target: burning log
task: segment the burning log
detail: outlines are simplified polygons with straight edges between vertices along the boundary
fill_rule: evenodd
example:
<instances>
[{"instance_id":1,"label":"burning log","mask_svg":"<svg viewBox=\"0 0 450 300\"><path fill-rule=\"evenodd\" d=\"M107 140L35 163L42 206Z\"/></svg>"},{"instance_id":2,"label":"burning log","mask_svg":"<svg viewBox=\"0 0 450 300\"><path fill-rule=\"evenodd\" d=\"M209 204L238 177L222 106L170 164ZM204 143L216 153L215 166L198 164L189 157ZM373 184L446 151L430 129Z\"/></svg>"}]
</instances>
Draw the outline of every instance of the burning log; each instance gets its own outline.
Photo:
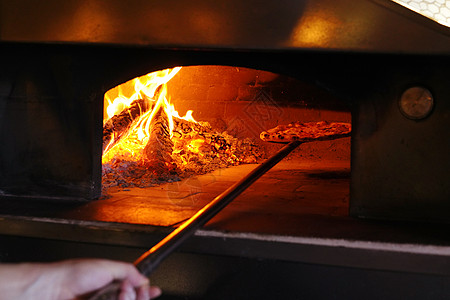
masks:
<instances>
[{"instance_id":1,"label":"burning log","mask_svg":"<svg viewBox=\"0 0 450 300\"><path fill-rule=\"evenodd\" d=\"M138 99L132 102L131 106L125 109L120 113L116 115L111 118L104 124L103 129L103 152L114 137L114 141L118 141L122 135L126 133L134 120L145 112L150 108L148 103L151 103L145 99Z\"/></svg>"},{"instance_id":2,"label":"burning log","mask_svg":"<svg viewBox=\"0 0 450 300\"><path fill-rule=\"evenodd\" d=\"M149 170L159 176L165 175L176 170L176 165L174 164L171 156L174 144L171 139L170 134L169 119L163 108L159 108L158 112L155 115L150 128L150 135L147 143L144 149L144 153L147 159L147 166Z\"/></svg>"}]
</instances>

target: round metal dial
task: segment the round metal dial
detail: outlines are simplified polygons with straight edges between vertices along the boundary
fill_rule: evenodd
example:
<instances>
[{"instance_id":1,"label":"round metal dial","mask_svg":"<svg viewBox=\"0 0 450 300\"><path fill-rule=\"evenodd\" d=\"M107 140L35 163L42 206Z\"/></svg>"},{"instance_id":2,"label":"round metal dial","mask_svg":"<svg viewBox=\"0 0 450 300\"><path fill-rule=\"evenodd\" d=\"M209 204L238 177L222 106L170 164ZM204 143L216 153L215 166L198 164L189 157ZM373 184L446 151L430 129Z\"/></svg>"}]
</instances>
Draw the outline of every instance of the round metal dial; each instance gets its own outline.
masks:
<instances>
[{"instance_id":1,"label":"round metal dial","mask_svg":"<svg viewBox=\"0 0 450 300\"><path fill-rule=\"evenodd\" d=\"M434 105L434 101L433 97L431 93L428 89L419 86L415 86L407 89L403 93L399 101L400 109L404 115L408 118L417 120L422 119L426 117L430 114L432 110Z\"/></svg>"}]
</instances>

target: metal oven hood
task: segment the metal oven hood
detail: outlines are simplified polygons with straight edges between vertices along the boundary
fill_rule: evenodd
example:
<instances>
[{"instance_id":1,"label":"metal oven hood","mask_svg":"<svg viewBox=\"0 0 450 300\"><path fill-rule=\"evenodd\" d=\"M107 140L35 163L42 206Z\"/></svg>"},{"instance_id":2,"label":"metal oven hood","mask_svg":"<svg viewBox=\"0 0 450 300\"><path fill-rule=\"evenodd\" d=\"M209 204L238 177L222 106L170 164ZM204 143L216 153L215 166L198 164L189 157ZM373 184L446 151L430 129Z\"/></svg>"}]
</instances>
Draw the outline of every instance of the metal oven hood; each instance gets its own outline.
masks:
<instances>
[{"instance_id":1,"label":"metal oven hood","mask_svg":"<svg viewBox=\"0 0 450 300\"><path fill-rule=\"evenodd\" d=\"M0 4L0 40L4 42L79 43L111 44L162 47L191 48L266 49L305 49L362 52L417 53L429 54L446 53L450 52L450 40L449 29L388 0L338 1L329 0L277 1L209 1L205 0L187 1L178 0L158 1L133 0L129 1L86 0L80 1L50 1L26 0L10 1L2 0Z\"/></svg>"}]
</instances>

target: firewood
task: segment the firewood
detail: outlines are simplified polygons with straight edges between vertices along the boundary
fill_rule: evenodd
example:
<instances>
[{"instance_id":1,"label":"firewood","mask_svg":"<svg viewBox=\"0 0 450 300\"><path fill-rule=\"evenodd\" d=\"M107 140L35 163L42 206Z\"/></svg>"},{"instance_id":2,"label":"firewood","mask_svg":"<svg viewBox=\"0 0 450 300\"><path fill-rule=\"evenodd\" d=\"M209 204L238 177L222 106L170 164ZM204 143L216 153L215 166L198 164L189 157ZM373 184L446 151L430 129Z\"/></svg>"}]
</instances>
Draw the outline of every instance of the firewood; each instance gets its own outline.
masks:
<instances>
[{"instance_id":1,"label":"firewood","mask_svg":"<svg viewBox=\"0 0 450 300\"><path fill-rule=\"evenodd\" d=\"M125 109L119 114L114 116L105 123L103 127L103 151L110 142L113 134L116 141L119 140L122 135L126 133L132 122L138 117L147 111L150 107L148 99L138 99L133 101L130 107Z\"/></svg>"},{"instance_id":2,"label":"firewood","mask_svg":"<svg viewBox=\"0 0 450 300\"><path fill-rule=\"evenodd\" d=\"M162 175L170 173L174 168L173 160L171 156L174 145L170 137L170 132L168 116L161 107L157 113L156 113L154 118L150 127L150 136L144 150L145 155L148 160L147 164L147 168L157 175Z\"/></svg>"}]
</instances>

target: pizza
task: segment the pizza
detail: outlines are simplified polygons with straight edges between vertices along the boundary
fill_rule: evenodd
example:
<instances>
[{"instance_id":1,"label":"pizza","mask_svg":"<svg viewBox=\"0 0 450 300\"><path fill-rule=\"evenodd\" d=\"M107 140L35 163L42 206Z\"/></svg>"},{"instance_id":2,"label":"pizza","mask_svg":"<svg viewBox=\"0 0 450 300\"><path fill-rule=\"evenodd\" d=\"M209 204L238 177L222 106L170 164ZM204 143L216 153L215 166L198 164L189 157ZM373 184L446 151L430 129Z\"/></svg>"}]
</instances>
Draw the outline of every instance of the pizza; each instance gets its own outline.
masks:
<instances>
[{"instance_id":1,"label":"pizza","mask_svg":"<svg viewBox=\"0 0 450 300\"><path fill-rule=\"evenodd\" d=\"M270 142L285 143L296 141L304 142L328 140L349 136L351 132L351 124L349 123L319 121L321 122L308 122L304 123L300 122L294 122L287 125L281 125L263 132L260 134L260 138L264 141Z\"/></svg>"}]
</instances>

